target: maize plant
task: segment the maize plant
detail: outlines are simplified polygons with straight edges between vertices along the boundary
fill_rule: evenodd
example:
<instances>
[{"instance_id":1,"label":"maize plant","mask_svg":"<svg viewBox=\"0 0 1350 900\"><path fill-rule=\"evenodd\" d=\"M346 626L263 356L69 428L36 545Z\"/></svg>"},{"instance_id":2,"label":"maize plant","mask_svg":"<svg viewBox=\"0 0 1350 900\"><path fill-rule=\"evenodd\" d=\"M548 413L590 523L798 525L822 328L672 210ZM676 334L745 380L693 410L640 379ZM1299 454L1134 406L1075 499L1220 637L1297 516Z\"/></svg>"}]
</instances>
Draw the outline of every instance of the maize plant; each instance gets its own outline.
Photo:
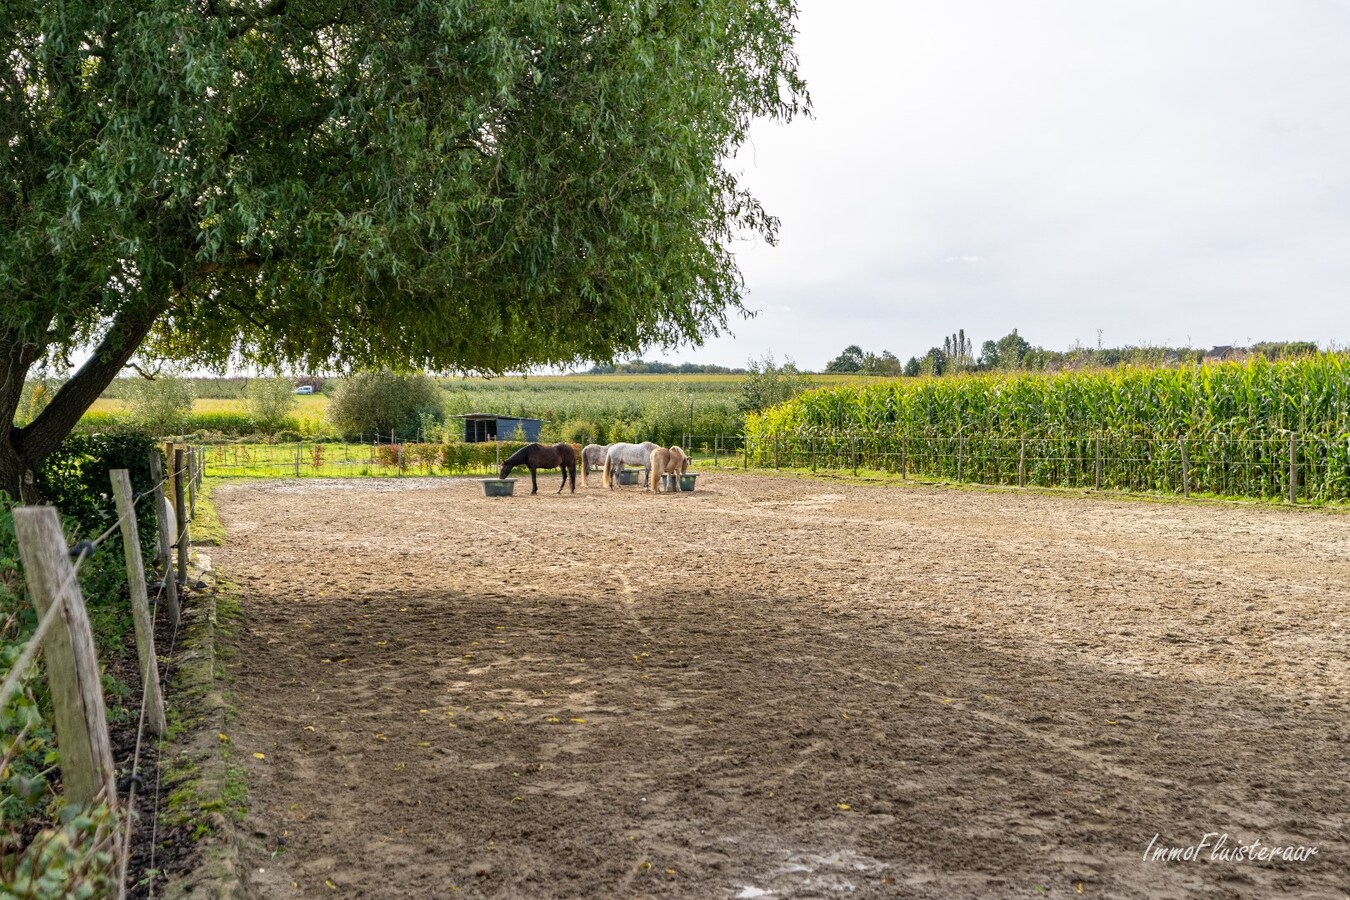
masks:
<instances>
[{"instance_id":1,"label":"maize plant","mask_svg":"<svg viewBox=\"0 0 1350 900\"><path fill-rule=\"evenodd\" d=\"M868 469L963 481L1326 501L1350 499L1350 358L1337 353L1284 361L1265 360L1167 369L1127 368L1086 373L982 375L828 387L807 392L786 403L747 418L747 460L761 466Z\"/></svg>"}]
</instances>

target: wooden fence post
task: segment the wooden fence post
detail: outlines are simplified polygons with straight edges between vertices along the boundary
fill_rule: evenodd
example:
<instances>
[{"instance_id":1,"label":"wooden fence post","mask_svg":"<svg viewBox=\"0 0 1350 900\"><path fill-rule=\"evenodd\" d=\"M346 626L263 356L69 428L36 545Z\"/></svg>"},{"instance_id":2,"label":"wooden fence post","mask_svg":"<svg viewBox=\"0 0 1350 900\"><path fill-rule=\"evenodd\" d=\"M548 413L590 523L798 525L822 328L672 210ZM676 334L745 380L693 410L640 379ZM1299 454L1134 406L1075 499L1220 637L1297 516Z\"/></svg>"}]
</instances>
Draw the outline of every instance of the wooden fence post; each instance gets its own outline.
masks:
<instances>
[{"instance_id":1,"label":"wooden fence post","mask_svg":"<svg viewBox=\"0 0 1350 900\"><path fill-rule=\"evenodd\" d=\"M188 552L190 540L184 497L184 479L176 476L183 471L185 454L184 450L175 448L173 459L173 469L175 473L174 489L176 502L175 506L178 511L177 522L177 576L180 584L186 584L187 578Z\"/></svg>"},{"instance_id":2,"label":"wooden fence post","mask_svg":"<svg viewBox=\"0 0 1350 900\"><path fill-rule=\"evenodd\" d=\"M906 451L907 443L905 434L901 431L900 438L901 474L903 480L907 480L907 458Z\"/></svg>"},{"instance_id":3,"label":"wooden fence post","mask_svg":"<svg viewBox=\"0 0 1350 900\"><path fill-rule=\"evenodd\" d=\"M57 623L46 638L46 665L61 759L62 786L68 800L77 804L91 803L101 795L110 803L115 802L113 778L114 769L98 664L92 633L78 581L71 574L72 566L57 512L53 506L15 507L13 518L26 580L40 617L61 597L63 605Z\"/></svg>"},{"instance_id":4,"label":"wooden fence post","mask_svg":"<svg viewBox=\"0 0 1350 900\"><path fill-rule=\"evenodd\" d=\"M956 466L956 479L959 484L963 481L964 433L958 433L958 442Z\"/></svg>"},{"instance_id":5,"label":"wooden fence post","mask_svg":"<svg viewBox=\"0 0 1350 900\"><path fill-rule=\"evenodd\" d=\"M1180 437L1179 441L1182 475L1182 482L1183 496L1189 498L1190 489L1189 482L1189 464L1186 446L1185 437Z\"/></svg>"},{"instance_id":6,"label":"wooden fence post","mask_svg":"<svg viewBox=\"0 0 1350 900\"><path fill-rule=\"evenodd\" d=\"M1291 431L1289 438L1289 503L1298 504L1298 486L1297 447L1296 434Z\"/></svg>"},{"instance_id":7,"label":"wooden fence post","mask_svg":"<svg viewBox=\"0 0 1350 900\"><path fill-rule=\"evenodd\" d=\"M128 470L115 469L109 472L123 541L129 583L129 591L147 715L147 722L153 735L162 736L167 728L159 677L152 622L149 610L149 597L140 545L133 493Z\"/></svg>"},{"instance_id":8,"label":"wooden fence post","mask_svg":"<svg viewBox=\"0 0 1350 900\"><path fill-rule=\"evenodd\" d=\"M851 452L851 458L854 478L858 477L858 465L857 450L856 435L850 432Z\"/></svg>"},{"instance_id":9,"label":"wooden fence post","mask_svg":"<svg viewBox=\"0 0 1350 900\"><path fill-rule=\"evenodd\" d=\"M174 525L170 522L167 508L162 460L158 449L150 451L150 468L152 481L156 484L153 490L153 502L158 525L158 541L159 555L163 571L163 595L164 611L171 626L176 628L179 623L180 613L172 552Z\"/></svg>"}]
</instances>

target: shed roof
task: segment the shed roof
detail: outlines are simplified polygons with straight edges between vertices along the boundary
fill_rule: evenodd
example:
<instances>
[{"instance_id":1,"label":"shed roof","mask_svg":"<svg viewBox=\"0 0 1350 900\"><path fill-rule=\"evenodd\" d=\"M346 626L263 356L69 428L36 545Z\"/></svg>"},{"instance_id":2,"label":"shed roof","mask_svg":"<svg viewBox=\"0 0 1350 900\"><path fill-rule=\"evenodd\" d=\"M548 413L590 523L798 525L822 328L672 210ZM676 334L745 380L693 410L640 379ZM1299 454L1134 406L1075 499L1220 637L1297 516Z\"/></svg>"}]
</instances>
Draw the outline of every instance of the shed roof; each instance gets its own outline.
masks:
<instances>
[{"instance_id":1,"label":"shed roof","mask_svg":"<svg viewBox=\"0 0 1350 900\"><path fill-rule=\"evenodd\" d=\"M517 421L536 420L536 417L525 417L502 414L486 413L469 413L465 414L458 414L452 417L464 419L472 419L513 420Z\"/></svg>"}]
</instances>

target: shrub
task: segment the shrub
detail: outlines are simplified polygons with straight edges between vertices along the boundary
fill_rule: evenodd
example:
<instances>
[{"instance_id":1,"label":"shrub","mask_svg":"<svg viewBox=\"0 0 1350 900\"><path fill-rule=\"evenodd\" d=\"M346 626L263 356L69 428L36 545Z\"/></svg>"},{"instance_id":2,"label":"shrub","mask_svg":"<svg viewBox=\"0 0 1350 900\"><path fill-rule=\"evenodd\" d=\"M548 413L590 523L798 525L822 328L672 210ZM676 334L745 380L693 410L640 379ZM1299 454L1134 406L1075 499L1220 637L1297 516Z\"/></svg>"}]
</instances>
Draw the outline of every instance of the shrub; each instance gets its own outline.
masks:
<instances>
[{"instance_id":1,"label":"shrub","mask_svg":"<svg viewBox=\"0 0 1350 900\"><path fill-rule=\"evenodd\" d=\"M789 358L780 367L769 354L759 360L751 359L748 364L748 373L741 384L740 408L747 413L757 412L785 402L809 387L809 381L796 367L794 362Z\"/></svg>"},{"instance_id":2,"label":"shrub","mask_svg":"<svg viewBox=\"0 0 1350 900\"><path fill-rule=\"evenodd\" d=\"M443 422L442 391L433 380L423 375L399 375L385 371L377 373L361 373L343 380L337 389L327 413L329 422L346 436L367 435L416 434L425 423Z\"/></svg>"},{"instance_id":3,"label":"shrub","mask_svg":"<svg viewBox=\"0 0 1350 900\"><path fill-rule=\"evenodd\" d=\"M133 421L138 425L156 434L163 435L181 433L185 428L191 416L193 396L192 387L186 380L170 375L161 375L153 379L143 379L135 382L131 388L128 404Z\"/></svg>"},{"instance_id":4,"label":"shrub","mask_svg":"<svg viewBox=\"0 0 1350 900\"><path fill-rule=\"evenodd\" d=\"M290 379L279 377L257 378L250 381L245 392L245 408L259 429L264 433L269 435L284 427L298 404L298 400Z\"/></svg>"}]
</instances>

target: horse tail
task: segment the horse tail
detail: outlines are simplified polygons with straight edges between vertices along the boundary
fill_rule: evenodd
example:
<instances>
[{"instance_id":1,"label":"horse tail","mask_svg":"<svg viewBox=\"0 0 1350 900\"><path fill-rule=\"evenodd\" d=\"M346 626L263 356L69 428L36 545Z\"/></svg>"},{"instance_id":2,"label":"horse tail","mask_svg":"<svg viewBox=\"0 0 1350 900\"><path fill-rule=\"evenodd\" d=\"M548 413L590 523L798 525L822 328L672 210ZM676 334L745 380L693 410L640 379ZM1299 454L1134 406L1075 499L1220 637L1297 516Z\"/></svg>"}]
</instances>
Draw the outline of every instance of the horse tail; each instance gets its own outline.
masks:
<instances>
[{"instance_id":1,"label":"horse tail","mask_svg":"<svg viewBox=\"0 0 1350 900\"><path fill-rule=\"evenodd\" d=\"M612 489L611 477L612 475L612 469L611 456L606 452L602 475L602 486Z\"/></svg>"}]
</instances>

